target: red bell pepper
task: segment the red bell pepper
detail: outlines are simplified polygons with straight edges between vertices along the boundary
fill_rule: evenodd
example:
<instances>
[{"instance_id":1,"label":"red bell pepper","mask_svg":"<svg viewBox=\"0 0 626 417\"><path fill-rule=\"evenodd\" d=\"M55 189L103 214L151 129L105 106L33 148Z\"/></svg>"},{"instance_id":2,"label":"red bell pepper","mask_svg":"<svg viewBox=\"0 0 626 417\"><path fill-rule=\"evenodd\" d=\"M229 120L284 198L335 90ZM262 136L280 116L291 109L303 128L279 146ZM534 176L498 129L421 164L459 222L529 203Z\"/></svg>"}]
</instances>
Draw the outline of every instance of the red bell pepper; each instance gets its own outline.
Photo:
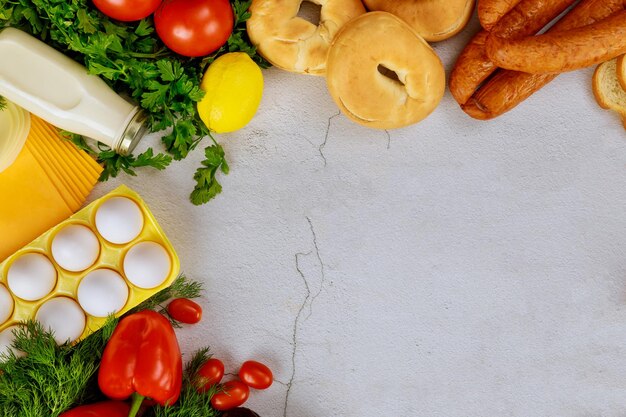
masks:
<instances>
[{"instance_id":1,"label":"red bell pepper","mask_svg":"<svg viewBox=\"0 0 626 417\"><path fill-rule=\"evenodd\" d=\"M118 324L105 348L100 366L98 380L101 391L110 398L123 401L132 395L132 406L128 417L134 417L139 409L145 397L151 398L161 405L172 405L177 401L180 394L182 382L182 358L174 330L167 318L154 311L145 310L126 317Z\"/></svg>"},{"instance_id":2,"label":"red bell pepper","mask_svg":"<svg viewBox=\"0 0 626 417\"><path fill-rule=\"evenodd\" d=\"M129 404L121 401L106 401L77 407L63 413L58 417L127 417L131 408Z\"/></svg>"}]
</instances>

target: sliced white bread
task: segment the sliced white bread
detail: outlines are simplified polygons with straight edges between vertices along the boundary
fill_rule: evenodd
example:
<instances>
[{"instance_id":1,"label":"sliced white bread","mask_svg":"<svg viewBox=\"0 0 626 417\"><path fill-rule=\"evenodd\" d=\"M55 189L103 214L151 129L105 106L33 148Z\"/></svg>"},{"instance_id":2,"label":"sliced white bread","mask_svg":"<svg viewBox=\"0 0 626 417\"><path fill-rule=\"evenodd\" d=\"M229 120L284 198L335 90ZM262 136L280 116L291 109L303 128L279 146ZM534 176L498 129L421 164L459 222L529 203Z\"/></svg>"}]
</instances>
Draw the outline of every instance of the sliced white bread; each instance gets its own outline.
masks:
<instances>
[{"instance_id":1,"label":"sliced white bread","mask_svg":"<svg viewBox=\"0 0 626 417\"><path fill-rule=\"evenodd\" d=\"M623 89L626 90L626 55L623 55L617 58L616 69L618 80Z\"/></svg>"},{"instance_id":2,"label":"sliced white bread","mask_svg":"<svg viewBox=\"0 0 626 417\"><path fill-rule=\"evenodd\" d=\"M612 110L618 113L621 117L625 128L626 128L626 91L619 82L617 71L617 59L613 59L599 65L594 72L592 85L594 94L599 105L603 108Z\"/></svg>"}]
</instances>

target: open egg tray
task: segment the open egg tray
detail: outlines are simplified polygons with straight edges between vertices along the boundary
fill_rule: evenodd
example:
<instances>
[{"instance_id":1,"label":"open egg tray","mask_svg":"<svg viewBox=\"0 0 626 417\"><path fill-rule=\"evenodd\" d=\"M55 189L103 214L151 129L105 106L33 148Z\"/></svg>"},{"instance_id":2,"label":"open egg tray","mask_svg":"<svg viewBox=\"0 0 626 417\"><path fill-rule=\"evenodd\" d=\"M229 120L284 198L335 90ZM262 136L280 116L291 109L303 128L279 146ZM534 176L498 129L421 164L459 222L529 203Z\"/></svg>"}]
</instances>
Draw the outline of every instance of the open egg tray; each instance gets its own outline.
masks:
<instances>
[{"instance_id":1,"label":"open egg tray","mask_svg":"<svg viewBox=\"0 0 626 417\"><path fill-rule=\"evenodd\" d=\"M8 319L0 324L0 332L11 326L30 319L34 319L39 307L47 301L56 297L67 297L79 304L77 292L82 278L96 269L109 269L118 273L125 281L128 287L128 296L125 306L114 315L120 316L161 290L171 285L180 272L180 261L169 240L144 202L139 195L125 186L120 187L103 197L93 202L75 214L46 232L29 244L16 252L0 264L0 284L9 290L14 302L13 312ZM15 296L7 282L8 271L14 261L28 253L38 253L46 256L56 269L57 277L55 286L49 294L36 301L27 301ZM86 226L96 235L100 245L100 252L94 264L81 272L70 272L59 266L52 255L51 248L52 241L57 233L65 227L72 224ZM95 216L98 209L104 202L113 197L126 197L137 204L143 215L143 228L137 237L125 244L113 244L102 237L95 225ZM148 289L137 287L125 275L123 264L125 255L135 245L145 241L154 242L162 246L169 254L171 267L166 279L158 286ZM81 340L101 327L106 321L107 317L94 317L85 312L85 330L77 340Z\"/></svg>"}]
</instances>

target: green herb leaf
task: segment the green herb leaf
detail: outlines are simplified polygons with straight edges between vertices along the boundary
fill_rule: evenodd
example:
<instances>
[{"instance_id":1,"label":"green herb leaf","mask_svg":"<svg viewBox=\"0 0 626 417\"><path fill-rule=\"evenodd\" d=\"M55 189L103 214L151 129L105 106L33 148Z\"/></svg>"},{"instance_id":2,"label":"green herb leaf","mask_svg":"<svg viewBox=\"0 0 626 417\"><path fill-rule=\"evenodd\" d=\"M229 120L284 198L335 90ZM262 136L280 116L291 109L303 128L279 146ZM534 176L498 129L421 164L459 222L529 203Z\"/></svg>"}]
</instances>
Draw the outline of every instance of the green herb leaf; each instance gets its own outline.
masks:
<instances>
[{"instance_id":1,"label":"green herb leaf","mask_svg":"<svg viewBox=\"0 0 626 417\"><path fill-rule=\"evenodd\" d=\"M44 329L38 322L30 321L19 327L15 333L14 348L27 353L25 357L21 358L12 353L4 356L0 362L0 417L35 417L48 416L55 417L66 410L80 405L105 399L98 387L97 372L104 349L120 319L109 317L103 327L79 343L72 345L65 344L58 347L52 333ZM185 387L177 406L193 412L189 414L163 414L167 416L212 416L216 415L209 402L214 390L200 396L191 383L201 361L209 357L207 349L202 349L186 367L185 380ZM201 292L201 285L180 275L170 287L163 290L153 296L127 314L146 309L163 309L162 304L172 297L197 298Z\"/></svg>"},{"instance_id":2,"label":"green herb leaf","mask_svg":"<svg viewBox=\"0 0 626 417\"><path fill-rule=\"evenodd\" d=\"M209 348L204 348L194 353L190 361L186 364L183 377L183 387L177 403L172 406L155 406L152 411L155 417L188 417L192 416L203 417L216 417L220 414L211 406L210 399L222 388L217 384L205 392L199 393L196 387L200 382L197 373L200 368L206 361L210 359Z\"/></svg>"},{"instance_id":3,"label":"green herb leaf","mask_svg":"<svg viewBox=\"0 0 626 417\"><path fill-rule=\"evenodd\" d=\"M76 15L78 23L78 27L86 33L91 34L96 33L97 29L95 19L88 15L84 9L78 9Z\"/></svg>"},{"instance_id":4,"label":"green herb leaf","mask_svg":"<svg viewBox=\"0 0 626 417\"><path fill-rule=\"evenodd\" d=\"M154 32L154 28L151 21L148 19L142 19L135 30L135 34L141 37L150 35Z\"/></svg>"},{"instance_id":5,"label":"green herb leaf","mask_svg":"<svg viewBox=\"0 0 626 417\"><path fill-rule=\"evenodd\" d=\"M89 0L0 0L0 28L12 26L26 31L43 40L73 59L86 66L90 73L100 76L116 91L135 100L148 112L149 129L154 133L172 127L172 131L161 136L167 150L175 159L185 158L209 132L198 116L195 103L203 98L204 93L200 88L201 77L207 66L221 54L239 51L249 54L262 68L270 65L257 54L245 31L246 21L250 16L249 9L252 0L231 0L235 18L234 29L227 43L212 55L202 59L190 59L184 58L167 49L155 34L152 20L148 18L134 23L124 23L112 21L93 7ZM90 149L104 165L104 171L100 178L104 181L123 172L135 176L135 168L146 166L162 169L171 161L161 155L120 156L107 149L92 150L83 142L73 137L73 142L82 149ZM215 177L217 171L228 172L228 167L222 154L223 162L214 170L204 165L202 169L209 169L209 173L201 175L202 180L194 189L191 198L196 204L205 203L221 192L221 186Z\"/></svg>"},{"instance_id":6,"label":"green herb leaf","mask_svg":"<svg viewBox=\"0 0 626 417\"><path fill-rule=\"evenodd\" d=\"M196 185L190 197L191 202L195 205L202 205L221 193L222 187L216 177L218 170L228 175L229 167L225 158L225 154L223 148L212 138L214 144L205 148L205 158L201 163L201 167L197 169L193 179L196 180Z\"/></svg>"}]
</instances>

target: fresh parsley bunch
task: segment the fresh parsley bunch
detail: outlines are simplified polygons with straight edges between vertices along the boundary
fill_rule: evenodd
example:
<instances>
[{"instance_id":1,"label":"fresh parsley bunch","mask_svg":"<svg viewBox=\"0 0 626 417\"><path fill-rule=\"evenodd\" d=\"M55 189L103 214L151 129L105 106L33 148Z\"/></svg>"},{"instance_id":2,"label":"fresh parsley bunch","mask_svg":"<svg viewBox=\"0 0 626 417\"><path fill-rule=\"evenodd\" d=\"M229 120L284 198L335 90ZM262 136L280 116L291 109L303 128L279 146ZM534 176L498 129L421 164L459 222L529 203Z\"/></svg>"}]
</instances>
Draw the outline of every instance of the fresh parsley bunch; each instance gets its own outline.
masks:
<instances>
[{"instance_id":1,"label":"fresh parsley bunch","mask_svg":"<svg viewBox=\"0 0 626 417\"><path fill-rule=\"evenodd\" d=\"M173 159L182 160L208 135L212 142L205 150L205 158L194 176L196 185L190 197L193 204L204 204L221 192L222 188L216 177L218 172L229 173L223 149L215 140L199 117L195 104L204 94L199 85L204 70L216 57L227 52L243 51L263 67L269 65L256 52L246 35L245 22L250 16L248 9L252 0L231 0L235 16L234 30L226 44L212 55L201 59L190 59L177 55L165 47L155 34L151 17L131 24L112 21L90 5L88 0L0 0L0 29L11 26L25 31L41 39L87 67L90 73L100 76L118 92L132 97L149 115L148 123L152 133L172 129L161 138L169 154L154 154L152 148L137 156L121 156L100 143L95 149L87 144L81 136L68 134L68 138L80 148L95 156L105 166L100 181L117 176L121 171L135 176L135 168L146 166L161 170L166 168Z\"/></svg>"}]
</instances>

